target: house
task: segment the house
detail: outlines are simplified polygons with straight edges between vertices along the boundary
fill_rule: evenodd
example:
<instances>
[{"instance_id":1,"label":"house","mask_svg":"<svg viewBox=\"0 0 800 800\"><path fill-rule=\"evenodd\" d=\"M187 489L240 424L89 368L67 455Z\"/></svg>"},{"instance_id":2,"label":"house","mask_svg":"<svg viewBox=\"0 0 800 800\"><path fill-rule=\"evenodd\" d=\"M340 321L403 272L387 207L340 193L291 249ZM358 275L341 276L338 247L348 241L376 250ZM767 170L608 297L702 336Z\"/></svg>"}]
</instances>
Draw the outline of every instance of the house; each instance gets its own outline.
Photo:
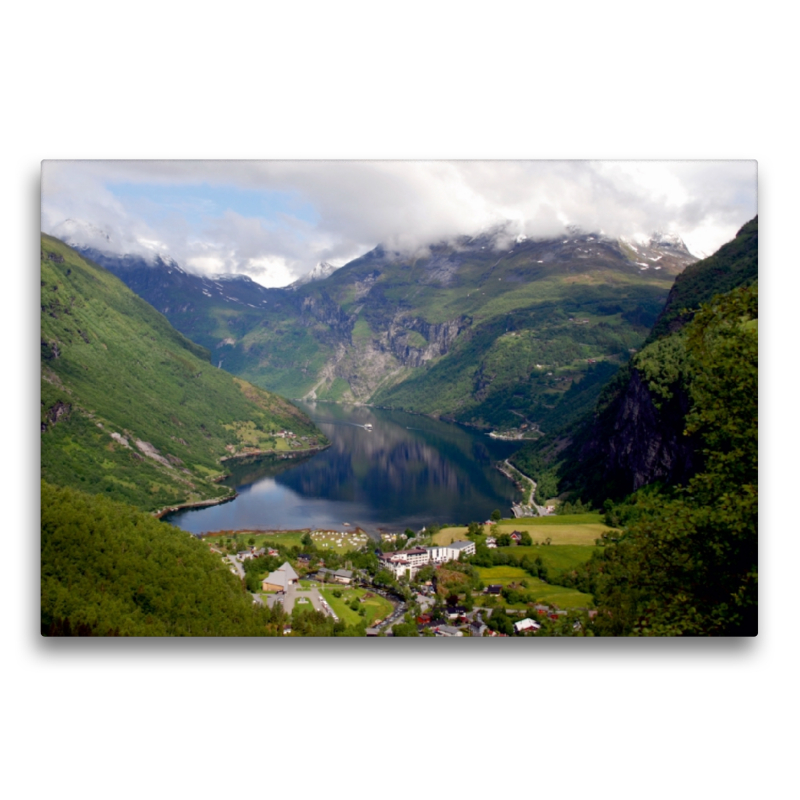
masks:
<instances>
[{"instance_id":1,"label":"house","mask_svg":"<svg viewBox=\"0 0 800 800\"><path fill-rule=\"evenodd\" d=\"M511 540L518 544L521 540L521 533L518 531L513 531L510 535Z\"/></svg>"},{"instance_id":2,"label":"house","mask_svg":"<svg viewBox=\"0 0 800 800\"><path fill-rule=\"evenodd\" d=\"M297 563L306 566L310 563L310 556L306 554L300 554L297 558Z\"/></svg>"},{"instance_id":3,"label":"house","mask_svg":"<svg viewBox=\"0 0 800 800\"><path fill-rule=\"evenodd\" d=\"M243 561L257 558L265 554L265 550L263 547L258 549L251 547L247 550L239 551L236 555L239 561L243 562Z\"/></svg>"},{"instance_id":4,"label":"house","mask_svg":"<svg viewBox=\"0 0 800 800\"><path fill-rule=\"evenodd\" d=\"M502 585L489 585L485 590L487 594L496 595L501 594L502 589Z\"/></svg>"},{"instance_id":5,"label":"house","mask_svg":"<svg viewBox=\"0 0 800 800\"><path fill-rule=\"evenodd\" d=\"M448 637L459 637L463 636L463 632L454 627L447 625L441 625L434 628L435 635L439 636Z\"/></svg>"},{"instance_id":6,"label":"house","mask_svg":"<svg viewBox=\"0 0 800 800\"><path fill-rule=\"evenodd\" d=\"M539 623L529 618L526 618L515 623L514 624L515 632L518 633L531 630L534 632L538 631L542 627Z\"/></svg>"},{"instance_id":7,"label":"house","mask_svg":"<svg viewBox=\"0 0 800 800\"><path fill-rule=\"evenodd\" d=\"M299 577L295 571L287 561L280 568L270 573L262 582L262 590L266 592L273 591L287 591L290 586L298 583Z\"/></svg>"},{"instance_id":8,"label":"house","mask_svg":"<svg viewBox=\"0 0 800 800\"><path fill-rule=\"evenodd\" d=\"M326 582L333 582L343 584L351 584L353 571L340 569L338 570L332 570L322 567L316 573L319 580Z\"/></svg>"},{"instance_id":9,"label":"house","mask_svg":"<svg viewBox=\"0 0 800 800\"><path fill-rule=\"evenodd\" d=\"M470 626L470 632L473 637L483 637L484 633L487 629L486 624L479 620L474 622Z\"/></svg>"},{"instance_id":10,"label":"house","mask_svg":"<svg viewBox=\"0 0 800 800\"><path fill-rule=\"evenodd\" d=\"M486 544L487 548L492 549L497 549L497 543L496 538L491 536L487 536L486 540Z\"/></svg>"},{"instance_id":11,"label":"house","mask_svg":"<svg viewBox=\"0 0 800 800\"><path fill-rule=\"evenodd\" d=\"M449 606L447 609L447 614L450 620L457 619L463 617L466 613L466 607L457 605L455 606Z\"/></svg>"}]
</instances>

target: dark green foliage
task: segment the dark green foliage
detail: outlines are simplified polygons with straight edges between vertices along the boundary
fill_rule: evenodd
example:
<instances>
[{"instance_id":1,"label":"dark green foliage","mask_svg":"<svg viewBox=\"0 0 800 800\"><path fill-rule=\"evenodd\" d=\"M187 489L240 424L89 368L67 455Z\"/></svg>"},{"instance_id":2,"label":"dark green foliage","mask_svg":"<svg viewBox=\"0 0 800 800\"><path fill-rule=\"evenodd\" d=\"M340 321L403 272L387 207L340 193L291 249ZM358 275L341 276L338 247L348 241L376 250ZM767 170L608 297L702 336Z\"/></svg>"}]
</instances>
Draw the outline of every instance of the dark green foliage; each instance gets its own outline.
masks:
<instances>
[{"instance_id":1,"label":"dark green foliage","mask_svg":"<svg viewBox=\"0 0 800 800\"><path fill-rule=\"evenodd\" d=\"M571 501L581 500L599 505L609 496L616 501L654 480L670 484L687 482L702 465L698 429L687 429L687 414L691 404L690 387L695 375L687 360L687 339L683 327L692 320L700 304L735 287L752 285L757 279L758 222L756 218L741 228L736 238L711 257L689 266L677 277L664 310L649 337L647 345L607 383L598 396L594 414L526 446L512 457L512 462L538 482L536 501L567 492Z\"/></svg>"},{"instance_id":2,"label":"dark green foliage","mask_svg":"<svg viewBox=\"0 0 800 800\"><path fill-rule=\"evenodd\" d=\"M703 468L684 487L671 490L654 487L619 506L608 503L607 516L612 521L626 523L622 540L608 545L590 563L587 577L599 606L596 632L614 635L755 635L757 631L758 427L757 402L758 379L758 293L756 284L719 297L698 313L685 330L691 409L687 417L687 432L701 437Z\"/></svg>"},{"instance_id":3,"label":"dark green foliage","mask_svg":"<svg viewBox=\"0 0 800 800\"><path fill-rule=\"evenodd\" d=\"M41 572L41 626L43 635L204 636L247 636L276 635L282 629L282 611L257 607L238 579L200 541L129 506L64 487L54 487L42 481Z\"/></svg>"},{"instance_id":4,"label":"dark green foliage","mask_svg":"<svg viewBox=\"0 0 800 800\"><path fill-rule=\"evenodd\" d=\"M291 404L210 365L208 352L174 330L163 316L129 290L113 275L86 261L60 241L42 235L41 340L42 373L41 404L42 477L54 483L105 494L149 510L177 503L227 495L229 490L209 480L224 470L219 459L250 444L266 449L276 445L271 433L286 428L309 437L308 444L325 441L307 417Z\"/></svg>"},{"instance_id":5,"label":"dark green foliage","mask_svg":"<svg viewBox=\"0 0 800 800\"><path fill-rule=\"evenodd\" d=\"M712 256L689 266L677 277L664 309L648 338L648 343L665 336L679 328L693 317L694 313L702 304L707 303L716 295L726 293L737 287L750 285L758 279L758 216L738 230L734 240L724 246Z\"/></svg>"}]
</instances>

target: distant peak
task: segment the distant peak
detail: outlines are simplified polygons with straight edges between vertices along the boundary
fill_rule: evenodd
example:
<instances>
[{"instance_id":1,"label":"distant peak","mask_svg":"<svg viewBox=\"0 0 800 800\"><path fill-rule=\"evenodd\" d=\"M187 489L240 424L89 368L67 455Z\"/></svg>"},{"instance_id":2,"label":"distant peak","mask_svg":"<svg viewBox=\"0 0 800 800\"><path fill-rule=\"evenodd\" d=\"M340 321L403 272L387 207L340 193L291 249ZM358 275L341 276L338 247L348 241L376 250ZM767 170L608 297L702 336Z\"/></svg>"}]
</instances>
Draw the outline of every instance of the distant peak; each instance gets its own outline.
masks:
<instances>
[{"instance_id":1,"label":"distant peak","mask_svg":"<svg viewBox=\"0 0 800 800\"><path fill-rule=\"evenodd\" d=\"M321 261L308 273L289 285L287 288L297 288L310 282L322 280L333 274L339 267L333 265L325 261Z\"/></svg>"}]
</instances>

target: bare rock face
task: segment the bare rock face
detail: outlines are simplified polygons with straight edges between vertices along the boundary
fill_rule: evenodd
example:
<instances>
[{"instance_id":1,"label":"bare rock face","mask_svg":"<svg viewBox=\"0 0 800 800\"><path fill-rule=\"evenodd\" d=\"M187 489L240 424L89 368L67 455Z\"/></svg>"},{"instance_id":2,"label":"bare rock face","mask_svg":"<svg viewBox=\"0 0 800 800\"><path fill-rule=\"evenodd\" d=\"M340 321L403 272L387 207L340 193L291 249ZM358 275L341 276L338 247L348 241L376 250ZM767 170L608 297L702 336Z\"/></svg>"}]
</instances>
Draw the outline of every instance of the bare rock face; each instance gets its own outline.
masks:
<instances>
[{"instance_id":1,"label":"bare rock face","mask_svg":"<svg viewBox=\"0 0 800 800\"><path fill-rule=\"evenodd\" d=\"M388 347L403 366L418 367L431 360L447 354L460 334L471 326L470 317L463 316L440 324L431 324L422 319L398 317L394 320L387 331L386 340ZM419 342L419 336L427 342L424 346ZM411 337L414 332L418 337Z\"/></svg>"}]
</instances>

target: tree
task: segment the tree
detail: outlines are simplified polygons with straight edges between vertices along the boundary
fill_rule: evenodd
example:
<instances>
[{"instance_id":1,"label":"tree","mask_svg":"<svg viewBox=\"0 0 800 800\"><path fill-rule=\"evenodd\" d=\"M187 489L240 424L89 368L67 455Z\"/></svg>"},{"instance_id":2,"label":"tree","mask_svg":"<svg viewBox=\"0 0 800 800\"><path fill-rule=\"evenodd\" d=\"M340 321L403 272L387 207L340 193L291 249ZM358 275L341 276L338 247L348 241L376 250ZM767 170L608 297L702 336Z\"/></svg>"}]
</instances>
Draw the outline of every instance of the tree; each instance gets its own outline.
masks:
<instances>
[{"instance_id":1,"label":"tree","mask_svg":"<svg viewBox=\"0 0 800 800\"><path fill-rule=\"evenodd\" d=\"M532 539L530 535L527 531L522 531L521 533L519 545L524 546L528 546L526 547L532 546Z\"/></svg>"},{"instance_id":2,"label":"tree","mask_svg":"<svg viewBox=\"0 0 800 800\"><path fill-rule=\"evenodd\" d=\"M589 577L595 582L599 613L593 626L598 633L616 635L755 635L757 626L758 440L758 293L757 284L719 297L701 309L684 330L687 356L684 379L689 388L691 407L686 417L686 434L701 437L703 465L684 487L639 493L629 502L636 514L617 507L614 513L631 518L619 540L590 562Z\"/></svg>"},{"instance_id":3,"label":"tree","mask_svg":"<svg viewBox=\"0 0 800 800\"><path fill-rule=\"evenodd\" d=\"M496 542L498 547L507 547L511 546L512 541L508 533L501 533L497 538Z\"/></svg>"},{"instance_id":4,"label":"tree","mask_svg":"<svg viewBox=\"0 0 800 800\"><path fill-rule=\"evenodd\" d=\"M499 509L495 509L492 513L491 515L491 519L496 522L500 520L502 517L502 515Z\"/></svg>"}]
</instances>

